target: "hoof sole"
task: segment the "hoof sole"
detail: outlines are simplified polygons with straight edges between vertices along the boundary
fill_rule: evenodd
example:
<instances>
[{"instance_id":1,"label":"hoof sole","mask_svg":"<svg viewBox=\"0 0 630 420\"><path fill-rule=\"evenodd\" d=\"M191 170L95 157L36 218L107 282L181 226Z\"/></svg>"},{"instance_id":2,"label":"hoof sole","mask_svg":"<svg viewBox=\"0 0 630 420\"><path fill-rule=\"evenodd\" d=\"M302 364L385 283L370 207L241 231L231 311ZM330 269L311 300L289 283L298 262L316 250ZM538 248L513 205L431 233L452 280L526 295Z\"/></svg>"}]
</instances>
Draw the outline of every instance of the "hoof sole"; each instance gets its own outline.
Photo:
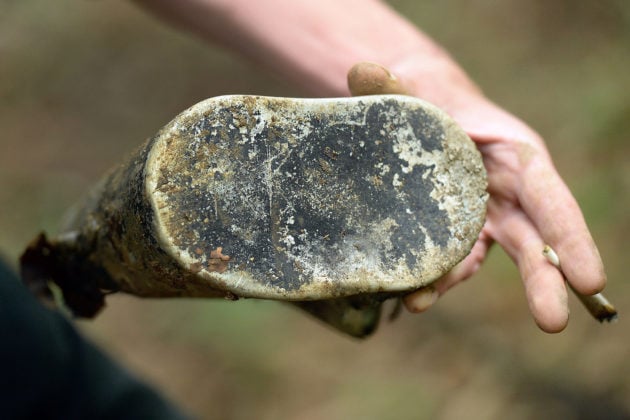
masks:
<instances>
[{"instance_id":1,"label":"hoof sole","mask_svg":"<svg viewBox=\"0 0 630 420\"><path fill-rule=\"evenodd\" d=\"M463 131L443 111L419 99L396 95L330 99L297 99L243 96L216 97L197 104L174 119L154 138L146 168L146 192L156 215L154 220L161 246L185 268L213 287L239 296L285 300L319 300L369 293L395 293L423 287L443 275L469 253L484 222L486 203L486 175L479 152Z\"/></svg>"}]
</instances>

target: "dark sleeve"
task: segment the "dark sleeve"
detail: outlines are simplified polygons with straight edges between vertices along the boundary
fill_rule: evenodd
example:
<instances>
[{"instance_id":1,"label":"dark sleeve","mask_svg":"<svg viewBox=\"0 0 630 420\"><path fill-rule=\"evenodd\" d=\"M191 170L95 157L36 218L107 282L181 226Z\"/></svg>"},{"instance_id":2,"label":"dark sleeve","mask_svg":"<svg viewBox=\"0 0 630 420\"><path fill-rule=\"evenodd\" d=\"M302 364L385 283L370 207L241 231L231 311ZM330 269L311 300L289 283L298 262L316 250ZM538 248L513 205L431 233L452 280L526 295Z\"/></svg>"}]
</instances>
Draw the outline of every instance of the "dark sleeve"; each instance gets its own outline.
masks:
<instances>
[{"instance_id":1,"label":"dark sleeve","mask_svg":"<svg viewBox=\"0 0 630 420\"><path fill-rule=\"evenodd\" d=\"M84 339L63 316L42 306L7 267L0 262L0 418L13 419L180 419L187 418L155 392L137 380Z\"/></svg>"}]
</instances>

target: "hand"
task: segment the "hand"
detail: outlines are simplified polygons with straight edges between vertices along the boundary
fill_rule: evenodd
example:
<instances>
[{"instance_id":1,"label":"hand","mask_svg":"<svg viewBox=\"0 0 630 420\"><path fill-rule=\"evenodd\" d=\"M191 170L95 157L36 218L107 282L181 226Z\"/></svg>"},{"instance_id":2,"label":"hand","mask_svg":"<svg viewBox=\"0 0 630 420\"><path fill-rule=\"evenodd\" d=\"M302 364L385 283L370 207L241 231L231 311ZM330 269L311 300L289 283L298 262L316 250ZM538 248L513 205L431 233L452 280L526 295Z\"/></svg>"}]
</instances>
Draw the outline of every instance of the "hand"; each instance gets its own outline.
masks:
<instances>
[{"instance_id":1,"label":"hand","mask_svg":"<svg viewBox=\"0 0 630 420\"><path fill-rule=\"evenodd\" d=\"M563 270L569 282L578 292L588 295L601 291L605 287L606 278L601 259L577 203L555 169L541 137L522 122L486 99L468 79L458 74L450 74L446 89L438 90L431 85L432 81L396 78L386 68L370 63L359 63L348 73L348 84L353 95L396 93L414 94L430 101L443 108L453 117L475 142L482 154L488 175L490 197L486 222L470 254L451 271L432 285L411 293L404 298L405 307L412 312L423 312L451 287L473 275L480 268L492 243L497 241L517 265L524 284L530 310L538 326L546 332L559 332L566 327L568 320L567 289L561 273L543 257L542 251L545 244L550 244L564 262Z\"/></svg>"}]
</instances>

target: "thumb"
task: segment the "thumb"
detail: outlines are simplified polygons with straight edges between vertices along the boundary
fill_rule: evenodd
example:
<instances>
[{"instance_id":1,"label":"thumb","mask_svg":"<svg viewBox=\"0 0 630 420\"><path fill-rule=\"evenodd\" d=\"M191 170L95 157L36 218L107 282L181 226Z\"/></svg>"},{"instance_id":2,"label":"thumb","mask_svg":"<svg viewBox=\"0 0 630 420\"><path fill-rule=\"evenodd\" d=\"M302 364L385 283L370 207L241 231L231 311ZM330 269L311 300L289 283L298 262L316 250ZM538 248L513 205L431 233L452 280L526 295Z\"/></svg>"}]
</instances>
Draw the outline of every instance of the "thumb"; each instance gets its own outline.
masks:
<instances>
[{"instance_id":1,"label":"thumb","mask_svg":"<svg viewBox=\"0 0 630 420\"><path fill-rule=\"evenodd\" d=\"M347 83L352 96L374 95L383 94L409 94L407 90L400 79L383 66L379 64L370 62L359 62L350 69L347 75Z\"/></svg>"}]
</instances>

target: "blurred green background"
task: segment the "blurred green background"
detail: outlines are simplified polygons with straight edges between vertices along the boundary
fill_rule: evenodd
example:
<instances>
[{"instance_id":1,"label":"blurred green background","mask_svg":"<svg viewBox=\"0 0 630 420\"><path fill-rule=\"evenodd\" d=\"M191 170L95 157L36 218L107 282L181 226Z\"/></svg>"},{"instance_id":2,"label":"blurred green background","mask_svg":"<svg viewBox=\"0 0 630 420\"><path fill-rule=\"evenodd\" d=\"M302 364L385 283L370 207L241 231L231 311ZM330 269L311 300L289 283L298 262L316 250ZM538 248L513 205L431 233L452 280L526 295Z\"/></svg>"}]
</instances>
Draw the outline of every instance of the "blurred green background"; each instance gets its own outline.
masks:
<instances>
[{"instance_id":1,"label":"blurred green background","mask_svg":"<svg viewBox=\"0 0 630 420\"><path fill-rule=\"evenodd\" d=\"M346 338L283 304L256 301L144 300L118 295L108 299L108 307L95 321L79 322L80 328L116 358L190 412L204 418L237 419L604 419L630 418L630 337L626 323L630 313L627 246L630 232L630 4L624 0L445 0L429 2L398 0L391 3L449 49L489 96L521 117L543 134L559 169L579 201L601 251L610 278L607 293L620 309L621 321L614 325L599 325L571 298L572 322L564 333L550 336L539 331L530 318L516 269L499 248L493 249L488 262L477 276L448 293L430 312L417 316L405 314L395 323L384 323L374 337L362 342ZM243 60L163 25L126 1L44 0L0 0L0 251L13 261L38 230L54 231L64 211L109 168L178 113L201 99L231 92L297 96L301 93Z\"/></svg>"}]
</instances>

